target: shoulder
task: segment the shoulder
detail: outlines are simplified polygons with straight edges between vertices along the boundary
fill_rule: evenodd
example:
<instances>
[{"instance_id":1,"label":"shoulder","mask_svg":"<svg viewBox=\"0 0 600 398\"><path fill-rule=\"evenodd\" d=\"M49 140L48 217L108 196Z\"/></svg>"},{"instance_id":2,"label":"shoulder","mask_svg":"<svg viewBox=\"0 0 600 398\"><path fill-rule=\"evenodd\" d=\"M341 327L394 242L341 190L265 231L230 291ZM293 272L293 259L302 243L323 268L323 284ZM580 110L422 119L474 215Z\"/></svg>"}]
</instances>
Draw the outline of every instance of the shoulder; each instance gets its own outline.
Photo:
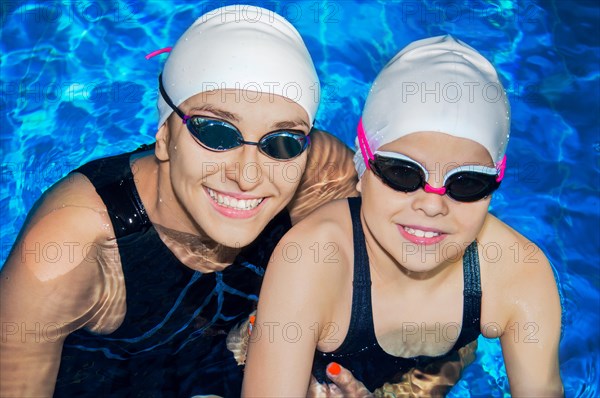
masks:
<instances>
[{"instance_id":1,"label":"shoulder","mask_svg":"<svg viewBox=\"0 0 600 398\"><path fill-rule=\"evenodd\" d=\"M313 228L320 231L325 234L334 232L332 230L338 229L343 227L345 223L344 217L347 216L349 222L350 215L347 197L341 199L336 199L323 204L313 212L300 221L293 229L298 231Z\"/></svg>"},{"instance_id":2,"label":"shoulder","mask_svg":"<svg viewBox=\"0 0 600 398\"><path fill-rule=\"evenodd\" d=\"M341 182L347 179L356 182L357 178L354 167L353 158L354 152L338 138L327 132L319 130L314 130L311 133L311 146L308 153L307 167L305 179L315 181L332 181L336 179Z\"/></svg>"},{"instance_id":3,"label":"shoulder","mask_svg":"<svg viewBox=\"0 0 600 398\"><path fill-rule=\"evenodd\" d=\"M289 206L293 224L302 219L319 206L332 200L348 197L357 196L356 185L358 180L353 161L353 151L337 138L330 134L319 130L312 130L311 135L311 146L308 153L306 168L303 175L296 193Z\"/></svg>"},{"instance_id":4,"label":"shoulder","mask_svg":"<svg viewBox=\"0 0 600 398\"><path fill-rule=\"evenodd\" d=\"M59 240L82 241L100 243L111 239L113 235L109 217L105 206L94 187L86 177L81 174L75 172L68 175L47 190L36 203L28 216L19 238L34 239L41 242L47 239L55 241Z\"/></svg>"},{"instance_id":5,"label":"shoulder","mask_svg":"<svg viewBox=\"0 0 600 398\"><path fill-rule=\"evenodd\" d=\"M69 321L86 313L99 302L102 290L101 284L100 253L105 247L113 251L114 242L110 240L112 228L104 205L90 182L82 174L72 173L51 187L38 201L30 213L2 271L2 300L8 303L4 310L9 307L36 314L39 309L39 319L47 319L54 322Z\"/></svg>"},{"instance_id":6,"label":"shoulder","mask_svg":"<svg viewBox=\"0 0 600 398\"><path fill-rule=\"evenodd\" d=\"M549 316L560 319L560 302L557 286L551 266L545 255L537 245L494 216L488 215L481 233L478 238L480 262L482 269L482 287L484 294L495 303L493 311L506 325L527 314L540 318Z\"/></svg>"},{"instance_id":7,"label":"shoulder","mask_svg":"<svg viewBox=\"0 0 600 398\"><path fill-rule=\"evenodd\" d=\"M345 145L341 140L330 133L322 130L317 129L313 129L310 134L311 140L311 146L314 145L314 147L311 147L311 151L314 150L318 152L328 147L331 147L343 149L348 153L344 153L344 156L349 154L352 155L350 148Z\"/></svg>"},{"instance_id":8,"label":"shoulder","mask_svg":"<svg viewBox=\"0 0 600 398\"><path fill-rule=\"evenodd\" d=\"M320 263L323 259L319 257L310 257L311 248L316 245L323 246L329 243L338 246L345 243L349 225L351 229L351 223L346 199L338 199L325 204L317 209L295 225L284 236L277 247L293 245L304 249L299 255L298 260L307 263ZM281 252L276 249L273 255L274 261L289 262L291 259L282 256Z\"/></svg>"},{"instance_id":9,"label":"shoulder","mask_svg":"<svg viewBox=\"0 0 600 398\"><path fill-rule=\"evenodd\" d=\"M552 271L548 261L542 250L533 242L497 218L492 215L488 215L478 239L480 253L480 257L483 257L483 261L488 267L510 279L519 278L527 275L531 276L539 274L545 274Z\"/></svg>"},{"instance_id":10,"label":"shoulder","mask_svg":"<svg viewBox=\"0 0 600 398\"><path fill-rule=\"evenodd\" d=\"M341 199L328 203L315 211L289 230L276 247L269 264L263 285L263 289L273 289L274 284L288 295L297 290L299 300L305 296L320 297L325 301L341 287L342 276L352 272L352 241L351 222L346 199Z\"/></svg>"}]
</instances>

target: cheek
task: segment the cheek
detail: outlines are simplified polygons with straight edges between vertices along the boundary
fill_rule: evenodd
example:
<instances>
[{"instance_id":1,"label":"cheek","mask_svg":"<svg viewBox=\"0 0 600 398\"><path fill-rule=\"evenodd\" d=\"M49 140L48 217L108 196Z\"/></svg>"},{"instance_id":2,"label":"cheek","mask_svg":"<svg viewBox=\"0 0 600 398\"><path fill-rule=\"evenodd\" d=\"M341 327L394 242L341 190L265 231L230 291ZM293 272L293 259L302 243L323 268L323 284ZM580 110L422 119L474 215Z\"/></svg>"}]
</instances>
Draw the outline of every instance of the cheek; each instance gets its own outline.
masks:
<instances>
[{"instance_id":1,"label":"cheek","mask_svg":"<svg viewBox=\"0 0 600 398\"><path fill-rule=\"evenodd\" d=\"M383 213L387 209L397 209L399 205L403 205L402 200L406 195L396 191L382 183L380 180L371 173L366 173L361 179L359 183L361 188L361 196L365 205L377 210L377 212Z\"/></svg>"},{"instance_id":2,"label":"cheek","mask_svg":"<svg viewBox=\"0 0 600 398\"><path fill-rule=\"evenodd\" d=\"M378 178L371 175L365 175L360 181L361 188L362 210L370 229L374 230L378 230L382 228L387 228L394 223L390 222L396 215L402 212L407 205L403 198L403 194L395 191L381 183Z\"/></svg>"},{"instance_id":3,"label":"cheek","mask_svg":"<svg viewBox=\"0 0 600 398\"><path fill-rule=\"evenodd\" d=\"M472 241L476 238L482 227L489 209L490 198L482 201L474 203L460 204L453 209L454 218L459 225L464 234Z\"/></svg>"},{"instance_id":4,"label":"cheek","mask_svg":"<svg viewBox=\"0 0 600 398\"><path fill-rule=\"evenodd\" d=\"M220 179L219 175L222 174L219 168L219 164L217 161L209 160L200 161L198 154L190 153L185 153L189 151L179 148L171 152L174 154L171 158L169 166L171 183L176 190L181 193L190 189L195 191L202 184L211 179Z\"/></svg>"},{"instance_id":5,"label":"cheek","mask_svg":"<svg viewBox=\"0 0 600 398\"><path fill-rule=\"evenodd\" d=\"M169 147L169 158L171 175L175 182L179 179L188 180L192 179L196 181L205 179L207 177L220 172L219 168L223 162L222 155L213 153L203 148L193 140L187 131L180 131L172 138Z\"/></svg>"}]
</instances>

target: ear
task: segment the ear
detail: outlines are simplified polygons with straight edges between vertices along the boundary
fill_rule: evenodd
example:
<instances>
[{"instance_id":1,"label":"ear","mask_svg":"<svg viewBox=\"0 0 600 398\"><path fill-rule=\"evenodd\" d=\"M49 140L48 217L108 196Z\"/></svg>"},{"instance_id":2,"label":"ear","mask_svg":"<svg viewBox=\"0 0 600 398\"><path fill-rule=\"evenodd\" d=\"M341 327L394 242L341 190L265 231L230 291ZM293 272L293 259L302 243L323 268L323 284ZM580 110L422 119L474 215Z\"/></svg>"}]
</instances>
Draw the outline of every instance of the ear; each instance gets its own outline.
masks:
<instances>
[{"instance_id":1,"label":"ear","mask_svg":"<svg viewBox=\"0 0 600 398\"><path fill-rule=\"evenodd\" d=\"M158 159L162 161L169 161L169 151L168 151L170 139L170 131L168 125L168 121L166 121L159 129L156 135L156 141L155 154Z\"/></svg>"}]
</instances>

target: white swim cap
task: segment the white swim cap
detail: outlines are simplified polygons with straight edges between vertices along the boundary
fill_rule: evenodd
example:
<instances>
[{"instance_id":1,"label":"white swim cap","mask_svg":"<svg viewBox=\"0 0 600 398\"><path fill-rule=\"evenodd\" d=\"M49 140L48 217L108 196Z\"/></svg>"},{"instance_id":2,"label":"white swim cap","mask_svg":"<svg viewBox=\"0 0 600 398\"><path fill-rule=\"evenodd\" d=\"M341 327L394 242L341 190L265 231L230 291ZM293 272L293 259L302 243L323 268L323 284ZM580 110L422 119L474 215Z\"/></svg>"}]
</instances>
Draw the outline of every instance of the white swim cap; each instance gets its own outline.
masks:
<instances>
[{"instance_id":1,"label":"white swim cap","mask_svg":"<svg viewBox=\"0 0 600 398\"><path fill-rule=\"evenodd\" d=\"M504 156L510 133L510 106L504 89L493 66L478 51L448 35L430 38L413 42L398 53L383 69L375 80L367 98L362 118L362 125L367 143L373 153L383 145L411 133L423 131L443 132L450 135L475 141L486 148L494 162L500 163ZM357 139L357 151L353 160L360 177L366 169L361 148Z\"/></svg>"},{"instance_id":2,"label":"white swim cap","mask_svg":"<svg viewBox=\"0 0 600 398\"><path fill-rule=\"evenodd\" d=\"M320 100L320 90L319 81L311 58L301 37L295 28L284 18L272 11L260 7L245 5L233 5L215 9L198 18L179 39L171 51L163 69L162 80L166 92L176 106L198 93L220 89L239 89L257 93L276 94L298 103L307 113L312 125ZM158 93L159 127L164 123L173 110ZM251 100L256 101L260 97L252 96Z\"/></svg>"}]
</instances>

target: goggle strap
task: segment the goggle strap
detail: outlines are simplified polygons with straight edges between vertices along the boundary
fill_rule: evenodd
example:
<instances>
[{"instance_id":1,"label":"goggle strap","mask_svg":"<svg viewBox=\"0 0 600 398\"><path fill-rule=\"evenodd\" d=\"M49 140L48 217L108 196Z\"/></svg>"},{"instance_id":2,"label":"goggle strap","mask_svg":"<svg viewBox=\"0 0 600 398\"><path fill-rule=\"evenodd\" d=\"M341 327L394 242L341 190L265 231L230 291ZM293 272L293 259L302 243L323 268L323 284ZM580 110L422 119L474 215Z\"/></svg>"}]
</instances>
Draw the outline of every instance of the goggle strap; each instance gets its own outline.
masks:
<instances>
[{"instance_id":1,"label":"goggle strap","mask_svg":"<svg viewBox=\"0 0 600 398\"><path fill-rule=\"evenodd\" d=\"M186 115L176 106L175 105L167 94L162 83L162 73L161 73L158 78L159 82L159 90L161 94L161 95L165 101L173 110L173 111L177 113L183 121L185 125L190 117Z\"/></svg>"},{"instance_id":2,"label":"goggle strap","mask_svg":"<svg viewBox=\"0 0 600 398\"><path fill-rule=\"evenodd\" d=\"M159 49L154 51L150 53L145 56L145 59L148 60L153 57L161 54L166 52L170 52L172 49L172 47L164 47L166 48Z\"/></svg>"},{"instance_id":3,"label":"goggle strap","mask_svg":"<svg viewBox=\"0 0 600 398\"><path fill-rule=\"evenodd\" d=\"M369 161L374 159L373 155L368 144L362 121L362 118L360 118L357 128L357 135L359 143L359 147L362 155L367 169L370 169Z\"/></svg>"},{"instance_id":4,"label":"goggle strap","mask_svg":"<svg viewBox=\"0 0 600 398\"><path fill-rule=\"evenodd\" d=\"M499 172L499 173L496 179L497 182L501 182L503 179L505 173L506 163L506 155L504 155L503 158L497 167Z\"/></svg>"}]
</instances>

